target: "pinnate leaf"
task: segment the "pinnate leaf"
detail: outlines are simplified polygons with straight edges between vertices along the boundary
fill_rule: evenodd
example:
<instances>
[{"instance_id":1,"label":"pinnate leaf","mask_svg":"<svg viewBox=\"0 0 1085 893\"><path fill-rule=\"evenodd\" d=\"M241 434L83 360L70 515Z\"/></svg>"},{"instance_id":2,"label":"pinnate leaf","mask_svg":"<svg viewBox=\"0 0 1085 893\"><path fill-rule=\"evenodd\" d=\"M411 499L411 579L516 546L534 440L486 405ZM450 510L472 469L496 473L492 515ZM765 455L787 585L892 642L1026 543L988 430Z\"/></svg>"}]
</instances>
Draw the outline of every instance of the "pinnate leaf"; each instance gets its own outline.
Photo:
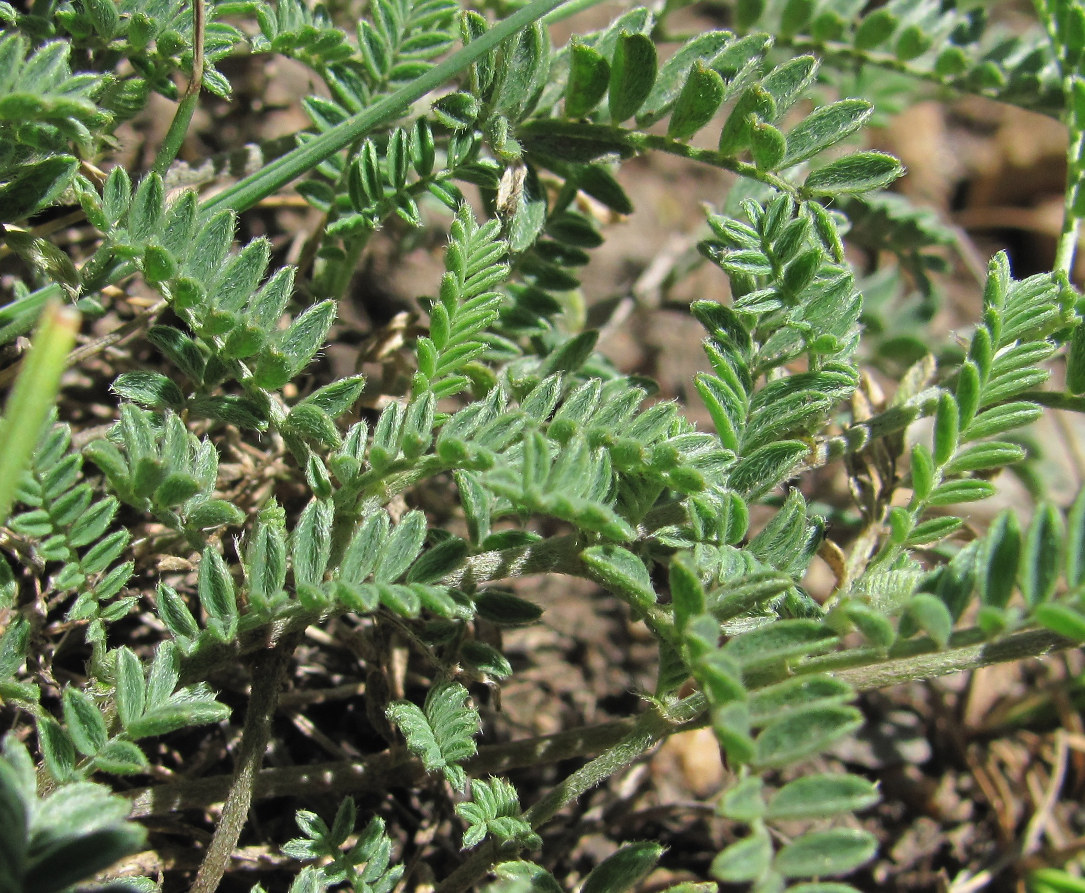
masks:
<instances>
[{"instance_id":1,"label":"pinnate leaf","mask_svg":"<svg viewBox=\"0 0 1085 893\"><path fill-rule=\"evenodd\" d=\"M407 701L394 701L386 710L388 718L400 728L406 738L408 748L420 758L428 771L441 770L451 785L461 791L466 788L466 774L458 763L476 753L475 735L479 732L479 716L477 710L468 702L468 691L458 683L439 683L430 690L422 709Z\"/></svg>"}]
</instances>

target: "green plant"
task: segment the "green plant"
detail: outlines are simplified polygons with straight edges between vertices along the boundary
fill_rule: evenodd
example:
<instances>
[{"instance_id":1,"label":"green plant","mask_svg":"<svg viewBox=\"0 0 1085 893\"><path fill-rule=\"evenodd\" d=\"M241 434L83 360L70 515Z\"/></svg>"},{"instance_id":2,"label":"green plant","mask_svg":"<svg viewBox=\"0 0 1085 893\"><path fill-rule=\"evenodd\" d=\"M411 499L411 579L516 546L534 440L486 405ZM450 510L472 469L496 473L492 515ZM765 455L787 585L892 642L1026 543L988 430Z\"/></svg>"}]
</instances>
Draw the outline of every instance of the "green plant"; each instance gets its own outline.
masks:
<instances>
[{"instance_id":1,"label":"green plant","mask_svg":"<svg viewBox=\"0 0 1085 893\"><path fill-rule=\"evenodd\" d=\"M194 0L42 1L24 11L0 2L0 228L5 272L0 341L13 346L55 297L114 327L68 356L112 396L115 422L102 431L62 397L48 426L63 343L46 327L37 333L0 430L2 483L15 491L0 547L0 691L9 728L0 765L3 890L68 889L143 845L113 789L130 796L133 819L225 804L198 866L176 863L165 879L207 892L222 884L254 799L293 795L302 837L280 844L291 891L384 891L436 882L438 890L560 891L548 821L678 732L710 725L732 772L713 808L729 839L698 878L668 888L838 893L878 846L850 817L878 801L877 785L862 775L796 769L861 726L857 692L1067 648L1085 639L1085 495L971 522L962 506L997 495L1001 468L1032 461L1016 434L1049 411L1085 409L1085 302L1070 280L1085 201L1085 7L1074 0L1038 0L1035 31L1001 36L978 7L899 0L883 5L798 0L726 3L727 29L680 36L670 26L683 3L624 10L608 25L555 48L547 25L594 4L546 0L468 10L449 0L375 0L370 4ZM908 76L913 87L975 92L1061 118L1069 128L1065 222L1053 271L1015 280L1004 252L990 260L979 319L954 350L920 327L938 301L947 229L887 190L905 171L894 156L857 145L876 112L870 71ZM726 273L730 293L693 303L709 366L692 380L713 430L597 352L597 332L579 324L580 272L609 233L582 200L627 215L636 201L614 175L623 160L660 152L738 175L725 206L708 212L698 259ZM624 720L536 739L479 746L482 695L515 672L490 630L545 622L547 605L527 598L517 579L561 574L593 582L647 630L658 657L654 683ZM311 124L287 142L268 142L247 174L206 198L202 174L175 164L203 90L226 99L233 87L219 66L246 49L299 62L321 87L301 103ZM280 692L308 628L341 621L338 634L362 658L366 721L386 750L320 767L261 769ZM384 228L403 246L423 230L448 231L443 266L384 381L331 373L321 358L359 265ZM922 352L877 413L860 412L863 376L881 345L848 244L894 255L887 282L914 281L926 304L909 335ZM227 722L233 698L217 694L243 666L252 674L232 778L177 779L173 752L193 747L192 730ZM239 217L292 185L318 221L290 267L276 239L258 236L236 246ZM114 160L119 127L140 115L154 92L179 103L149 171L128 171ZM631 890L656 868L664 845L630 841L585 874L582 893ZM523 806L508 769L576 759L578 766ZM878 483L853 472L855 507L818 489L828 469L886 460L892 472ZM805 577L828 532L846 545L831 594L815 600ZM424 792L427 810L409 847L386 807L403 785ZM68 245L50 220L63 207L86 237ZM406 653L412 686L393 697L395 653ZM311 804L333 790L339 799L330 828ZM1054 365L1065 367L1065 389L1045 388ZM123 776L159 782L133 792ZM125 297L151 295L136 314Z\"/></svg>"}]
</instances>

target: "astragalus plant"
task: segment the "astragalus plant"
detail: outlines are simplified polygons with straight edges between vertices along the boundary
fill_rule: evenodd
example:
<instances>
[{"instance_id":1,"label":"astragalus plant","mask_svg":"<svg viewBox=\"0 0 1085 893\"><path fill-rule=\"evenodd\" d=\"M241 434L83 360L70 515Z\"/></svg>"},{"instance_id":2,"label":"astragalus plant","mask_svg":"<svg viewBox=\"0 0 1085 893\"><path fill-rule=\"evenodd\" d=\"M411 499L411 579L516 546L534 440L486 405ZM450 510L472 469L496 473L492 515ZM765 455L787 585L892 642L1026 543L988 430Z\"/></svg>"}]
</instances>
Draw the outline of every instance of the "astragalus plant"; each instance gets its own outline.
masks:
<instances>
[{"instance_id":1,"label":"astragalus plant","mask_svg":"<svg viewBox=\"0 0 1085 893\"><path fill-rule=\"evenodd\" d=\"M0 766L0 891L250 889L255 878L237 847L254 802L288 796L301 837L256 822L244 833L262 849L268 889L556 891L570 834L547 835L552 818L681 731L710 726L727 761L725 786L704 808L724 830L723 849L671 889L843 893L877 847L855 815L880 797L873 778L809 769L808 761L860 727L857 692L1073 647L1085 638L1085 494L1055 493L1020 511L980 512L975 503L999 494L1002 467L1030 460L1018 433L1050 412L1085 408L1085 303L1070 278L1085 204L1085 7L1075 0L1036 0L1034 28L1013 35L988 24L987 5L919 0L742 0L712 5L721 29L677 35L681 1L614 10L611 24L556 45L550 33L594 1L460 4L455 0L337 0L325 8L297 0L39 0L22 8L0 1L0 337L12 392L0 432L0 690L6 734ZM905 171L894 156L862 147L875 105L852 90L890 75L917 95L974 93L1060 118L1068 128L1065 222L1053 271L1018 280L1003 253L990 259L980 313L951 344L930 329L907 331L928 349L893 383L850 251L876 250L880 269L937 303L950 229L888 190ZM716 265L716 290L692 304L708 363L687 388L711 426L596 352L597 332L582 326L580 270L639 200L634 180L616 177L625 160L655 152L734 173L732 189L707 210L699 251L672 272ZM517 581L543 577L558 591L565 575L589 581L584 598L615 600L656 646L655 680L623 720L489 744L502 719L495 694L514 670L493 630L547 622L547 585L526 592ZM336 377L321 357L373 245L418 244L425 235L447 247L414 317L372 332L385 375ZM201 105L231 98L231 75L259 65L278 56L306 69L305 128L200 165L177 162ZM333 762L264 766L281 688L296 696L282 707L328 741L304 706L349 691L364 702L366 746ZM629 841L582 878L581 893L634 890L666 856L659 840ZM142 170L120 153L151 108L172 110ZM305 694L308 675L328 682L312 642L338 654L335 691ZM806 572L818 553L834 568L832 591L811 589ZM307 227L287 265L289 218ZM887 399L878 403L867 372L877 365ZM185 776L232 759L233 774ZM404 788L418 792L421 814L396 800ZM213 835L183 819L213 814Z\"/></svg>"}]
</instances>

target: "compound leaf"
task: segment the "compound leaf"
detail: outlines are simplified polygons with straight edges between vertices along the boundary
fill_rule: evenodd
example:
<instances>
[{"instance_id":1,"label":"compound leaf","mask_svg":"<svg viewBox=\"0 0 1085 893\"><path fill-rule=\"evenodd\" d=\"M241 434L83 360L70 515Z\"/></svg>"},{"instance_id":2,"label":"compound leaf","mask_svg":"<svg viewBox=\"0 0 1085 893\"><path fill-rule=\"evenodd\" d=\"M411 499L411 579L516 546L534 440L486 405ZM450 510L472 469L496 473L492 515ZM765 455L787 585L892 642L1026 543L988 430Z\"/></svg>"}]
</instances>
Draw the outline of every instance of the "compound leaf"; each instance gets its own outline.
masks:
<instances>
[{"instance_id":1,"label":"compound leaf","mask_svg":"<svg viewBox=\"0 0 1085 893\"><path fill-rule=\"evenodd\" d=\"M480 724L478 712L468 701L468 691L458 683L439 683L430 690L422 709L405 700L393 702L386 710L388 718L400 728L406 738L408 748L420 758L428 771L441 770L452 786L462 791L466 788L466 772L457 764L476 753L477 748L475 740Z\"/></svg>"}]
</instances>

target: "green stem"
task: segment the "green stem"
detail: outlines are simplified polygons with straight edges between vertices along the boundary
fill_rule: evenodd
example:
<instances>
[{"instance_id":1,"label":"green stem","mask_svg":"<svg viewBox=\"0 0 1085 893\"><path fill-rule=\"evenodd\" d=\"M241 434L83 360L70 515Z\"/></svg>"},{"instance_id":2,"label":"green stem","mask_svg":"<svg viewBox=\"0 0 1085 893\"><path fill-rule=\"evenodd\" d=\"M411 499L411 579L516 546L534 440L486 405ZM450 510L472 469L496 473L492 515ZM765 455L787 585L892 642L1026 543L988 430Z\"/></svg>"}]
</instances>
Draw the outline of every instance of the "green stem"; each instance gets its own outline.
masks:
<instances>
[{"instance_id":1,"label":"green stem","mask_svg":"<svg viewBox=\"0 0 1085 893\"><path fill-rule=\"evenodd\" d=\"M1067 179L1064 191L1064 216L1052 271L1057 275L1061 274L1065 281L1071 281L1074 261L1079 238L1080 220L1075 208L1075 201L1078 190L1082 185L1082 152L1085 147L1085 134L1074 111L1075 101L1074 83L1081 79L1074 66L1067 62L1068 47L1064 45L1055 16L1056 12L1052 3L1042 0L1033 0L1033 5L1046 33L1061 72L1064 97L1062 119L1069 129L1067 152Z\"/></svg>"},{"instance_id":2,"label":"green stem","mask_svg":"<svg viewBox=\"0 0 1085 893\"><path fill-rule=\"evenodd\" d=\"M1081 413L1085 413L1085 395L1075 395L1059 391L1027 391L1015 396L1015 400L1032 402L1048 408L1072 411Z\"/></svg>"},{"instance_id":3,"label":"green stem","mask_svg":"<svg viewBox=\"0 0 1085 893\"><path fill-rule=\"evenodd\" d=\"M730 171L740 176L766 184L782 192L799 198L799 189L784 179L770 172L760 169L752 164L736 160L733 156L726 156L716 151L703 149L657 134L649 134L636 131L629 131L630 142L642 150L652 149L707 165Z\"/></svg>"},{"instance_id":4,"label":"green stem","mask_svg":"<svg viewBox=\"0 0 1085 893\"><path fill-rule=\"evenodd\" d=\"M47 308L26 359L11 392L0 428L0 525L5 524L23 473L28 466L43 425L54 405L68 353L73 346L81 321L80 313L71 308L56 304Z\"/></svg>"},{"instance_id":5,"label":"green stem","mask_svg":"<svg viewBox=\"0 0 1085 893\"><path fill-rule=\"evenodd\" d=\"M1000 663L1015 662L1029 658L1037 658L1053 652L1076 646L1077 643L1044 629L1028 629L991 641L967 643L941 650L929 640L922 640L930 650L925 653L873 663L840 671L833 675L848 682L860 691L867 691L915 681L922 681ZM973 630L963 630L952 637L959 642L972 638Z\"/></svg>"},{"instance_id":6,"label":"green stem","mask_svg":"<svg viewBox=\"0 0 1085 893\"><path fill-rule=\"evenodd\" d=\"M172 121L153 163L152 170L163 176L177 155L186 135L199 98L198 93L184 95L178 105Z\"/></svg>"},{"instance_id":7,"label":"green stem","mask_svg":"<svg viewBox=\"0 0 1085 893\"><path fill-rule=\"evenodd\" d=\"M204 68L204 48L206 24L205 9L205 0L194 0L192 7L193 23L193 49L192 74L177 108L173 119L155 159L152 170L164 176L168 167L177 156L188 130L201 91Z\"/></svg>"},{"instance_id":8,"label":"green stem","mask_svg":"<svg viewBox=\"0 0 1085 893\"><path fill-rule=\"evenodd\" d=\"M534 136L542 140L554 141L565 138L584 141L589 144L594 140L598 141L599 151L603 152L610 147L625 156L650 150L659 151L727 171L765 184L798 198L800 194L798 188L777 175L714 150L704 149L661 135L602 124L571 122L561 122L560 127L552 119L539 119L526 122L518 128L517 135L528 141Z\"/></svg>"},{"instance_id":9,"label":"green stem","mask_svg":"<svg viewBox=\"0 0 1085 893\"><path fill-rule=\"evenodd\" d=\"M1064 216L1053 268L1053 272L1064 277L1067 282L1072 281L1075 256L1080 237L1081 221L1076 209L1078 191L1085 187L1081 161L1085 146L1085 132L1075 125L1073 111L1068 111L1066 115L1070 133L1067 150L1067 180L1064 197ZM1067 79L1068 102L1073 100L1074 91L1071 85L1076 76Z\"/></svg>"},{"instance_id":10,"label":"green stem","mask_svg":"<svg viewBox=\"0 0 1085 893\"><path fill-rule=\"evenodd\" d=\"M558 8L548 13L543 17L543 21L548 25L565 20L585 10L590 8L598 2L598 0L571 0Z\"/></svg>"},{"instance_id":11,"label":"green stem","mask_svg":"<svg viewBox=\"0 0 1085 893\"><path fill-rule=\"evenodd\" d=\"M314 278L313 293L323 298L330 298L338 302L344 298L356 272L362 254L369 242L369 231L360 235L351 237L344 240L343 248L344 256L328 263L324 270L318 271Z\"/></svg>"}]
</instances>

